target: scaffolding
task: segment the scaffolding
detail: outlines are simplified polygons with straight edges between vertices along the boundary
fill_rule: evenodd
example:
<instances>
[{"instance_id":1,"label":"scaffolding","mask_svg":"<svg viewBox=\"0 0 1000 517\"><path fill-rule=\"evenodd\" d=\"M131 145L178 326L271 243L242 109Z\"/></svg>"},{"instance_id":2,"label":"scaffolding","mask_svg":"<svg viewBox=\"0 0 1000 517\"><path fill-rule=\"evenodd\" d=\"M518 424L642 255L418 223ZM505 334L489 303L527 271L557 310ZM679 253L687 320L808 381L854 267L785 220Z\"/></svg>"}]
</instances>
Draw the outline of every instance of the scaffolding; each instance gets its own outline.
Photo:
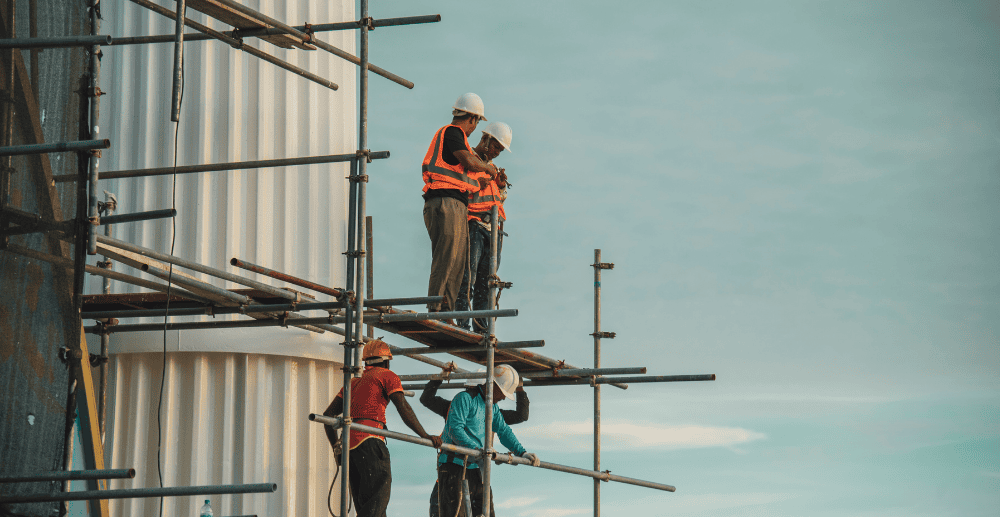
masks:
<instances>
[{"instance_id":1,"label":"scaffolding","mask_svg":"<svg viewBox=\"0 0 1000 517\"><path fill-rule=\"evenodd\" d=\"M514 365L528 387L587 385L593 388L593 469L586 469L542 462L541 468L593 478L593 515L600 516L602 482L618 482L673 492L674 486L615 475L601 468L601 388L605 383L626 390L629 383L713 381L715 374L645 376L646 367L610 368L602 366L601 339L615 339L615 333L601 330L601 273L615 266L601 261L601 249L594 252L594 359L592 368L582 368L526 350L544 346L544 340L499 342L496 335L496 318L517 316L517 310L498 308L498 290L513 286L497 277L498 237L497 208L492 209L490 243L489 310L424 313L400 310L397 306L440 302L440 297L373 298L372 227L366 204L367 165L374 160L389 158L389 151L368 150L369 71L410 89L414 83L369 63L369 32L375 28L438 22L440 15L375 20L369 16L368 0L360 0L360 18L352 21L293 27L232 0L180 0L172 11L147 0L129 1L176 21L175 34L122 37L100 34L100 0L89 0L91 35L0 40L0 49L25 49L83 47L89 51L89 140L0 146L0 156L65 152L80 152L88 159L80 174L49 176L50 182L76 184L76 218L61 221L20 210L9 205L5 191L0 198L0 249L73 271L73 304L82 319L79 345L67 347L82 394L79 399L86 474L42 473L44 479L87 479L89 491L0 498L0 502L89 500L91 515L108 516L107 499L217 493L274 492L275 484L150 488L131 490L107 490L105 478L134 476L104 469L104 403L107 379L108 335L115 333L161 330L291 326L319 333L329 332L343 336L343 408L351 408L351 379L361 374L361 348L377 327L424 345L413 348L390 347L394 354L450 370L449 379L483 379L492 386L496 364ZM335 83L243 43L250 36L281 47L324 51L359 66L357 149L334 155L99 172L100 151L113 144L99 135L100 95L100 54L105 47L173 42L175 46L171 119L178 123L184 41L217 40L331 90L339 89ZM98 202L99 179L132 178L339 162L350 163L345 288L327 286L233 257L231 266L305 289L279 288L227 271L111 238L110 224L176 217L176 209L114 215L118 202ZM474 450L445 444L442 449L482 460L483 508L490 507L491 463L531 465L529 460L493 449L493 390L485 389L485 441L483 449ZM341 430L348 437L352 429L430 447L429 440L354 423L347 411L340 419L311 414L308 419ZM42 233L54 240L73 243L73 260L10 243L9 236ZM360 30L358 57L318 40L317 32ZM154 281L85 264L89 255L99 255L134 267L160 280ZM101 337L100 380L96 385L90 377L90 358L83 332ZM187 6L235 27L232 31L218 32L186 17ZM247 289L226 290L172 269L176 266L242 285ZM426 356L442 352L486 367L484 373L474 373ZM483 335L441 321L454 318L486 318L489 326ZM238 314L250 319L167 323L169 317ZM154 291L135 294L110 294L109 278ZM104 276L104 294L84 296L84 275ZM432 374L401 376L406 390L419 390ZM350 440L344 440L339 476L348 480ZM120 324L119 319L164 317L164 323ZM347 515L349 496L347 482L340 483L341 515ZM320 302L310 292L333 297L336 301ZM440 388L462 388L465 384L446 382ZM305 311L326 311L325 316L306 316ZM4 482L24 482L32 476ZM97 322L84 328L82 320Z\"/></svg>"}]
</instances>

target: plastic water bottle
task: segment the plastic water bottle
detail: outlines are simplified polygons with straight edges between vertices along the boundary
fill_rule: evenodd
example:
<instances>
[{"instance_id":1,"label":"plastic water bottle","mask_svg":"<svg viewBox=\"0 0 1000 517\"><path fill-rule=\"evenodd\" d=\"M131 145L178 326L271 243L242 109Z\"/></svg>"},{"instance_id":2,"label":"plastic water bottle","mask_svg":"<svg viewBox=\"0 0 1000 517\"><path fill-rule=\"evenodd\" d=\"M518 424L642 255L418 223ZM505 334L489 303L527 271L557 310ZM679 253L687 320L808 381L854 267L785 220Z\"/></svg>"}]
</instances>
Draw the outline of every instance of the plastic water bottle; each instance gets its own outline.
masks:
<instances>
[{"instance_id":1,"label":"plastic water bottle","mask_svg":"<svg viewBox=\"0 0 1000 517\"><path fill-rule=\"evenodd\" d=\"M213 513L211 505L209 500L205 500L205 504L201 508L199 513L199 517L213 517Z\"/></svg>"}]
</instances>

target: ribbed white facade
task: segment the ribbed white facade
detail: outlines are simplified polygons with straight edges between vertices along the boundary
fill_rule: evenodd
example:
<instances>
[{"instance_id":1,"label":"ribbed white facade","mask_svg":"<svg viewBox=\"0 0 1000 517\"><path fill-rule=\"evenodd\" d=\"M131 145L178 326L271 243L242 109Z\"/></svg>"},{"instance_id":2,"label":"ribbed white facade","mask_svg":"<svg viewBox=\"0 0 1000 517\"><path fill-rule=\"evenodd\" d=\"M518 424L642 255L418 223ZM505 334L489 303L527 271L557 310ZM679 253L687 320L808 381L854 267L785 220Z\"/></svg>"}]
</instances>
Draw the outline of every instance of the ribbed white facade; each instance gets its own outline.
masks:
<instances>
[{"instance_id":1,"label":"ribbed white facade","mask_svg":"<svg viewBox=\"0 0 1000 517\"><path fill-rule=\"evenodd\" d=\"M334 467L322 427L307 421L307 413L322 411L339 388L340 337L294 329L272 328L112 335L106 451L112 468L135 467L137 479L112 483L117 487L157 487L157 408L164 346L168 350L161 417L163 486L275 482L279 491L268 495L166 498L163 515L193 516L205 498L212 500L216 515L318 516L326 513L326 498ZM245 42L341 85L334 92L215 40L185 44L185 85L177 145L178 165L201 164L351 153L357 148L356 67L323 51L285 50L249 37ZM176 184L176 255L277 286L284 284L228 266L232 256L331 286L343 286L349 164L333 164L179 175ZM101 172L172 166L175 126L170 120L173 44L105 47L102 67L101 137L112 141L100 164ZM355 20L354 1L250 0L242 3L292 25ZM117 195L120 214L171 208L172 182L169 176L102 181L100 187ZM103 32L117 37L174 33L173 21L124 0L103 3ZM170 253L171 223L159 221L115 225L112 237ZM159 515L157 499L113 502L113 516ZM320 34L322 40L356 55L354 30ZM189 8L187 16L218 30L232 29ZM187 270L199 279L227 289L243 287ZM113 281L111 292L138 292L135 286ZM114 270L148 278L142 273L117 263ZM100 280L92 277L88 293L101 293Z\"/></svg>"},{"instance_id":2,"label":"ribbed white facade","mask_svg":"<svg viewBox=\"0 0 1000 517\"><path fill-rule=\"evenodd\" d=\"M327 494L336 469L323 428L305 418L311 412L321 412L340 388L339 363L270 355L196 352L167 354L161 416L163 486L278 483L277 493L164 498L163 516L195 516L204 499L210 499L216 516L242 515L321 516L327 513ZM110 366L107 455L111 458L111 468L135 467L136 479L111 482L111 488L159 487L156 461L159 394L163 357L160 353L115 354ZM159 499L112 500L112 516L159 516ZM338 503L339 479L333 495L334 508Z\"/></svg>"}]
</instances>

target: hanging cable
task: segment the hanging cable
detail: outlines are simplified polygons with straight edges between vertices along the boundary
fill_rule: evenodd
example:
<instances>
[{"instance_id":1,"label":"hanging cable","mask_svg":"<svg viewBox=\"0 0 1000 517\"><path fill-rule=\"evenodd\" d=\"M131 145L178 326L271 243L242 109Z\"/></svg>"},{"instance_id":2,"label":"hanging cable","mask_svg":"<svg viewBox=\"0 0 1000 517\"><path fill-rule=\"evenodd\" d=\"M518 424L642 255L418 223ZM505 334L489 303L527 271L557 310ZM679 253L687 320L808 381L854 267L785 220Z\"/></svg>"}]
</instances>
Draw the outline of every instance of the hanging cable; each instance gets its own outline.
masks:
<instances>
[{"instance_id":1,"label":"hanging cable","mask_svg":"<svg viewBox=\"0 0 1000 517\"><path fill-rule=\"evenodd\" d=\"M167 337L168 321L172 283L173 264L171 263L168 268L166 299L164 314L163 341L161 377L157 410L157 471L160 488L164 487L163 480L161 451L162 443L162 408L167 362ZM176 201L178 141L180 121L178 116L178 120L175 124L175 130L173 146L173 166L174 172L172 178L171 208L176 211ZM174 255L176 239L176 217L171 217L171 237L170 256ZM182 66L180 95L178 101L178 107L183 97L184 83L183 64ZM163 517L163 497L159 498L159 516Z\"/></svg>"}]
</instances>

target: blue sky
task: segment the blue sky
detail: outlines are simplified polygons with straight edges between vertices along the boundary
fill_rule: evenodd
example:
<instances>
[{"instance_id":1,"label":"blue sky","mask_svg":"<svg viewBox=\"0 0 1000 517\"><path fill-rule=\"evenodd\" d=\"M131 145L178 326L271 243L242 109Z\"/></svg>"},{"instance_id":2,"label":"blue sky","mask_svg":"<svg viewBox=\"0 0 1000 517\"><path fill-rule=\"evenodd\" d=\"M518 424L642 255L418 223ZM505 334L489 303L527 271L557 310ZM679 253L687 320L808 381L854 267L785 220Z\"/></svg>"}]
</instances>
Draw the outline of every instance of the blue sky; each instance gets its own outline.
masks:
<instances>
[{"instance_id":1,"label":"blue sky","mask_svg":"<svg viewBox=\"0 0 1000 517\"><path fill-rule=\"evenodd\" d=\"M995 2L708 2L473 2L415 0L374 4L375 18L441 13L438 24L378 29L371 34L371 61L418 84L412 91L372 75L369 146L393 155L369 165L368 210L375 220L376 296L409 296L425 294L431 251L422 221L419 165L434 130L447 123L454 98L470 90L483 96L488 118L511 124L514 150L496 159L512 179L501 277L515 286L502 294L502 307L520 309L520 316L498 322L500 340L546 339L543 354L581 366L592 365L592 260L595 247L617 268L603 274L604 328L619 337L604 342L604 366L646 366L650 374L716 373L717 382L633 385L629 390L603 389L604 467L617 474L676 485L676 494L611 483L602 485L603 515L754 516L993 516L1000 505L1000 260L1000 9ZM531 389L531 421L514 429L527 449L552 462L589 468L592 395L587 386ZM591 480L522 466L495 469L497 514L509 517L590 515ZM424 516L435 472L430 450L392 441L394 480L390 516ZM400 373L428 373L425 365L400 359L392 365ZM422 423L436 432L443 422L413 401ZM406 428L390 409L389 428ZM401 337L387 337L395 345L412 346Z\"/></svg>"},{"instance_id":2,"label":"blue sky","mask_svg":"<svg viewBox=\"0 0 1000 517\"><path fill-rule=\"evenodd\" d=\"M618 474L677 485L673 494L614 484L603 484L603 515L993 515L1000 504L1000 298L998 270L1000 163L1000 7L987 2L496 2L412 2L373 5L375 18L441 13L439 24L379 29L372 33L371 61L418 84L411 92L373 75L369 140L372 150L390 150L393 158L370 165L369 212L375 217L376 295L391 296L424 293L430 253L421 215L419 164L434 130L446 123L452 101L467 90L483 96L488 118L511 124L514 150L497 158L514 183L507 205L509 220L500 277L515 284L500 300L521 315L499 322L500 339L546 339L544 354L579 365L592 365L592 260L595 247L617 268L604 274L604 327L619 337L605 343L604 366L646 366L651 374L717 373L715 383L633 385L628 391L604 388L605 466ZM526 447L547 460L586 468L590 463L591 390L580 387L532 390L532 420L516 429ZM499 513L508 516L591 514L590 480L529 468L500 467L494 484ZM392 515L425 515L434 459L423 449L395 442ZM418 362L394 361L398 372L427 372ZM440 419L420 410L426 426L439 430Z\"/></svg>"}]
</instances>

